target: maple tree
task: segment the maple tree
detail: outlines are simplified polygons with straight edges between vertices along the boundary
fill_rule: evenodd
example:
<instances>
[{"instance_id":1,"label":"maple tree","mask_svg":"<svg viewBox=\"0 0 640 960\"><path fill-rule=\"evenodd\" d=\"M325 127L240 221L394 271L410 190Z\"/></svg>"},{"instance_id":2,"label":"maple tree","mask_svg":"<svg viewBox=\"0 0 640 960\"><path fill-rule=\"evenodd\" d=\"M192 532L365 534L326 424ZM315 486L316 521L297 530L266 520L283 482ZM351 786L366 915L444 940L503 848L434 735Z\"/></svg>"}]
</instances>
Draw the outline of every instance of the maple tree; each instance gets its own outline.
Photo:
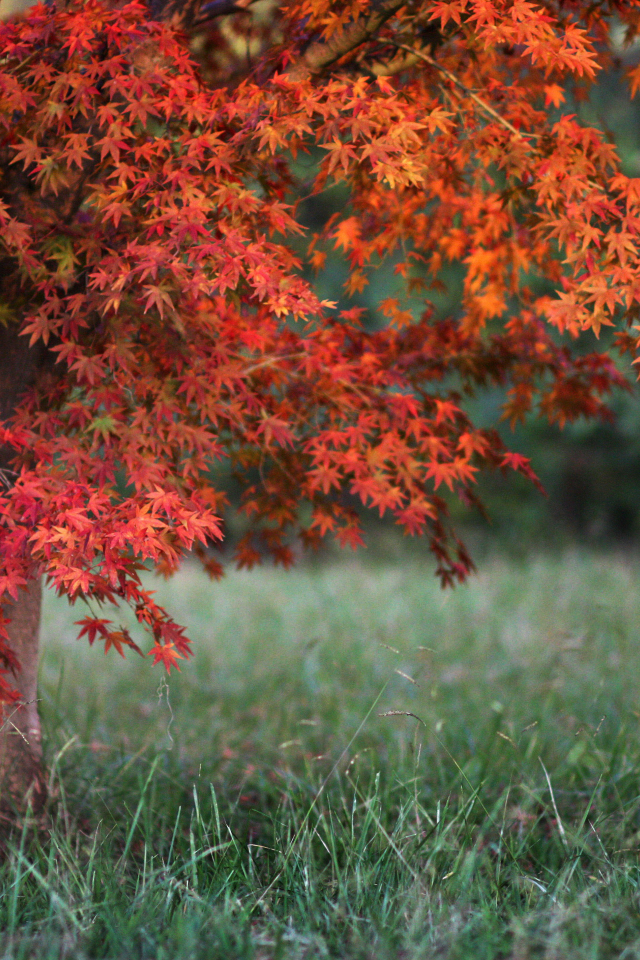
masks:
<instances>
[{"instance_id":1,"label":"maple tree","mask_svg":"<svg viewBox=\"0 0 640 960\"><path fill-rule=\"evenodd\" d=\"M38 5L0 25L0 418L0 591L5 602L0 641L0 692L6 716L0 739L1 805L44 799L35 687L41 577L70 599L93 602L92 613L80 621L80 635L120 652L137 646L128 632L100 615L103 603L128 603L152 638L150 656L169 670L190 653L189 640L141 583L140 572L149 562L168 575L193 551L213 577L223 572L206 547L221 538L225 496L215 466L227 462L240 488L248 529L235 550L239 565L250 566L266 555L288 566L297 540L315 547L328 532L347 545L362 542L354 498L395 520L407 533L427 536L443 584L463 579L472 562L449 523L445 490L473 504L478 470L511 468L535 480L530 462L505 447L496 429L481 428L470 418L465 399L489 385L505 387L504 417L513 423L535 410L554 423L607 415L606 396L627 379L615 354L580 335L614 324L616 349L633 353L640 298L640 181L623 174L615 147L603 132L580 122L575 107L602 69L613 63L609 33L615 23L630 44L640 30L640 7L635 0L408 0L285 0L281 3L216 0L207 4L75 1L64 6ZM348 261L347 295L360 292L383 260L393 261L398 287L378 305L385 322L370 330L359 309L321 301L313 280L334 250ZM321 195L339 184L346 204L314 231L303 226L303 197ZM463 303L454 315L438 313L431 299L457 264ZM640 84L640 67L627 71L632 94Z\"/></svg>"}]
</instances>

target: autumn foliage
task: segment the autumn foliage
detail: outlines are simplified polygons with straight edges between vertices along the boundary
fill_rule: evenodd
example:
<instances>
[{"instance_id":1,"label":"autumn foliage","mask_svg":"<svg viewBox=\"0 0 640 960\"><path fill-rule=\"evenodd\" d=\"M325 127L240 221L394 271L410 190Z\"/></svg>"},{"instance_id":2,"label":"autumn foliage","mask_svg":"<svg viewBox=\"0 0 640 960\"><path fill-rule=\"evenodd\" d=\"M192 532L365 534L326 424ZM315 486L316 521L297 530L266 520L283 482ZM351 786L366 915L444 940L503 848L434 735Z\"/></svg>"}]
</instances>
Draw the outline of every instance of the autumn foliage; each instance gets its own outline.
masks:
<instances>
[{"instance_id":1,"label":"autumn foliage","mask_svg":"<svg viewBox=\"0 0 640 960\"><path fill-rule=\"evenodd\" d=\"M613 23L631 42L640 30L640 6L633 0L605 3L514 0L289 0L262 11L241 10L221 19L211 13L86 0L59 8L41 5L0 26L0 320L42 352L37 379L2 427L1 440L12 455L0 498L0 588L7 598L40 573L72 600L127 602L154 638L149 654L169 668L190 652L188 638L140 584L139 571L149 561L168 574L194 549L213 576L221 572L206 547L221 537L225 500L216 467L227 463L242 491L242 509L250 524L237 549L237 562L248 567L265 555L289 565L296 540L313 547L328 533L353 546L362 539L354 499L393 517L407 533L427 536L444 583L465 577L471 561L449 526L444 490L473 503L478 470L511 468L533 477L529 462L505 448L496 430L477 427L465 411L465 398L491 384L507 387L504 417L514 422L535 410L560 425L579 416L606 416L606 394L625 381L620 363L584 333L615 324L619 348L633 351L640 298L640 182L624 175L608 136L579 122L575 106L611 59L609 33ZM347 294L362 290L385 257L394 262L398 288L378 306L386 323L367 328L359 311L319 301L313 282L331 250L348 260ZM338 184L348 187L348 205L315 233L301 224L301 200ZM135 642L94 608L80 632L121 652ZM434 310L429 297L445 282L450 265L459 265L463 308L449 317ZM197 33L199 62L191 54L186 26ZM7 675L14 661L6 642L0 652ZM632 91L640 84L640 67L628 73ZM10 674L1 691L10 697Z\"/></svg>"}]
</instances>

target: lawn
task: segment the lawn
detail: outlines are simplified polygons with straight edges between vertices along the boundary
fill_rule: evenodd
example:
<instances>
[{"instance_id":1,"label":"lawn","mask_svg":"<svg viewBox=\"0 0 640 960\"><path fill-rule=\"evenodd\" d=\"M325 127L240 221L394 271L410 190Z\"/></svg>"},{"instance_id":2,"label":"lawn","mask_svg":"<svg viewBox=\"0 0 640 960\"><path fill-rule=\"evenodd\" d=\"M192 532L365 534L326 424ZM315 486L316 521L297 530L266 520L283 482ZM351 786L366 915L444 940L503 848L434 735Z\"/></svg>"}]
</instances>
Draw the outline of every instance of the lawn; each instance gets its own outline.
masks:
<instances>
[{"instance_id":1,"label":"lawn","mask_svg":"<svg viewBox=\"0 0 640 960\"><path fill-rule=\"evenodd\" d=\"M84 614L52 596L46 597L41 695L54 802L50 836L15 836L9 858L0 869L0 958L94 958L132 960L286 960L334 957L344 960L640 958L640 559L576 552L516 561L489 557L469 585L442 593L426 560L340 561L283 572L271 569L237 573L212 586L194 567L157 586L158 595L195 640L196 656L167 684L158 669L132 655L125 661L75 640L73 622Z\"/></svg>"}]
</instances>

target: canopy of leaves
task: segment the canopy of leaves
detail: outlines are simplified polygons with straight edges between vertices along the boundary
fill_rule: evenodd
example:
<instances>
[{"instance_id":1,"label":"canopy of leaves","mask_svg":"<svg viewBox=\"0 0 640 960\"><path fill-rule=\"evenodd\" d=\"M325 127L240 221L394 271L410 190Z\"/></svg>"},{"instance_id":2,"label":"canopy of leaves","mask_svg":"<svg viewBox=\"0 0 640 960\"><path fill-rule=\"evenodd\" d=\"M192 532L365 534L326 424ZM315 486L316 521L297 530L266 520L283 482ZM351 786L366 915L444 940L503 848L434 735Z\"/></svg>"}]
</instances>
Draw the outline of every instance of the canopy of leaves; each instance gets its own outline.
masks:
<instances>
[{"instance_id":1,"label":"canopy of leaves","mask_svg":"<svg viewBox=\"0 0 640 960\"><path fill-rule=\"evenodd\" d=\"M580 96L610 59L609 30L622 24L630 44L640 29L640 8L634 0L542 0L289 0L252 15L249 3L224 4L228 16L118 3L78 0L61 9L41 5L0 26L0 296L3 325L45 353L37 379L1 430L15 473L0 495L0 591L13 598L28 578L43 573L72 600L127 601L155 638L150 654L169 668L190 651L185 635L140 585L138 570L150 561L167 574L194 548L214 575L220 572L204 548L220 537L224 496L215 481L215 464L229 462L244 491L242 507L252 525L236 551L239 564L249 566L266 554L289 565L295 538L314 546L329 531L347 545L361 542L352 498L394 517L406 532L428 536L443 583L464 578L471 560L449 527L443 488L470 502L477 470L503 467L533 476L529 462L505 449L496 431L477 428L464 411L464 397L489 384L507 385L506 419L516 422L534 408L559 424L580 416L606 416L606 393L626 381L609 354L584 350L579 333L616 323L619 347L632 351L640 293L640 182L621 174L615 148L599 130L584 126L562 105ZM340 250L349 263L348 292L360 291L383 258L394 262L399 292L379 304L388 323L371 332L358 314L319 300L309 279L331 250ZM342 183L349 202L315 234L301 226L300 197L318 194ZM429 298L451 263L462 267L463 307L455 316L436 316ZM83 632L119 649L134 642L97 615L82 621ZM183 26L199 22L200 62L194 61ZM640 67L629 71L632 92L640 83Z\"/></svg>"}]
</instances>

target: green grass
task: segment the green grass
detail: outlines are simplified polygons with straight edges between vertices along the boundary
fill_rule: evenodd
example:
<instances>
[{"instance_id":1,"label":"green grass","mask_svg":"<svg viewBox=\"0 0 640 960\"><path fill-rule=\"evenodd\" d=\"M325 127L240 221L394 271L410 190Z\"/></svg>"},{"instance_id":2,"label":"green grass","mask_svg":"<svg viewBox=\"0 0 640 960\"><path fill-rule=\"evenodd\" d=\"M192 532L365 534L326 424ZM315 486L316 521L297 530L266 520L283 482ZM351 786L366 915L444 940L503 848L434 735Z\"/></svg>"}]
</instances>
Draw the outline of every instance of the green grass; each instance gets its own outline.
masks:
<instances>
[{"instance_id":1,"label":"green grass","mask_svg":"<svg viewBox=\"0 0 640 960\"><path fill-rule=\"evenodd\" d=\"M76 641L72 622L84 614L49 596L45 606L42 706L55 802L51 838L15 837L10 858L0 869L0 957L199 960L343 958L347 960L640 958L640 560L576 554L511 563L490 558L469 585L444 595L419 559L377 565L351 561L284 572L235 573L212 586L192 567L156 589L196 642L197 655L168 686L149 662L121 659Z\"/></svg>"}]
</instances>

